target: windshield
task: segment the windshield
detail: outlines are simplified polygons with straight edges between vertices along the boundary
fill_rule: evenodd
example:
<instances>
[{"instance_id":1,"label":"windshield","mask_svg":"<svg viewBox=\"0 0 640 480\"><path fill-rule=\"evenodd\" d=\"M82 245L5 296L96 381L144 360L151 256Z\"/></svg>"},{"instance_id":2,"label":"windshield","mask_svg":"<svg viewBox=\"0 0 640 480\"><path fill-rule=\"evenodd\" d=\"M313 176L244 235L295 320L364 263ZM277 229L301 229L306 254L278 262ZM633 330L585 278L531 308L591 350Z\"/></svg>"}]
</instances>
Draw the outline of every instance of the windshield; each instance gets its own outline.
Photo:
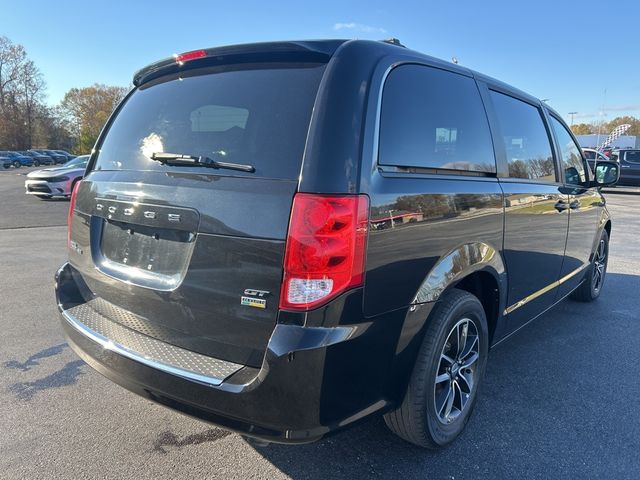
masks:
<instances>
[{"instance_id":1,"label":"windshield","mask_svg":"<svg viewBox=\"0 0 640 480\"><path fill-rule=\"evenodd\" d=\"M150 159L153 153L167 152L197 156L214 157L218 160L255 166L257 176L294 179L299 176L303 153L312 110L324 66L316 64L263 65L244 66L234 70L218 67L169 76L143 86L135 91L122 107L101 144L95 166L95 170L145 170L176 171L190 167L165 165ZM242 172L215 171L221 175L248 175Z\"/></svg>"},{"instance_id":2,"label":"windshield","mask_svg":"<svg viewBox=\"0 0 640 480\"><path fill-rule=\"evenodd\" d=\"M84 156L79 156L63 164L64 167L86 167L87 163L88 163L89 155L82 155Z\"/></svg>"}]
</instances>

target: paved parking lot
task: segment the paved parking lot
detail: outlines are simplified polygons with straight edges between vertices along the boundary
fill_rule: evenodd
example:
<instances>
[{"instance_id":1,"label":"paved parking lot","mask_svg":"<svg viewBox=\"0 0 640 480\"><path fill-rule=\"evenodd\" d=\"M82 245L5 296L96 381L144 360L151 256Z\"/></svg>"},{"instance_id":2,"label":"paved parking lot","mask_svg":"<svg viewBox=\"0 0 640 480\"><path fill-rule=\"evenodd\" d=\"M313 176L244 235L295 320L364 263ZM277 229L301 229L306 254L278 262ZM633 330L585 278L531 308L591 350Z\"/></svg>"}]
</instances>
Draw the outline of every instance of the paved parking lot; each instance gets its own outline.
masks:
<instances>
[{"instance_id":1,"label":"paved parking lot","mask_svg":"<svg viewBox=\"0 0 640 480\"><path fill-rule=\"evenodd\" d=\"M566 301L491 352L487 375L476 412L462 438L443 452L428 452L415 448L388 433L381 418L373 418L343 433L311 445L255 448L238 436L155 405L116 386L86 366L67 347L60 331L53 294L53 273L65 259L67 201L41 201L23 194L21 170L0 171L0 274L0 478L126 478L145 479L182 478L292 478L296 479L379 478L461 479L466 478L640 478L640 415L637 409L640 387L637 374L640 338L640 195L615 193L607 196L614 221L609 272L601 300L589 305Z\"/></svg>"}]
</instances>

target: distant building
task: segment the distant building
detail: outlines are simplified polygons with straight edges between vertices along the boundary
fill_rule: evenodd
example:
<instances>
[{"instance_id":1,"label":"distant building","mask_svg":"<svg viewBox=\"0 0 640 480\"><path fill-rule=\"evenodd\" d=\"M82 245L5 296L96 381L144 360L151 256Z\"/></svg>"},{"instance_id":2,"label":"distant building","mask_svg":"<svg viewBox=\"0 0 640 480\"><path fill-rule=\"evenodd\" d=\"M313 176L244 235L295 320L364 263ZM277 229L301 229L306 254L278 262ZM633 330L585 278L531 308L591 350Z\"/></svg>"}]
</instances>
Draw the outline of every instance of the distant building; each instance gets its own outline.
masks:
<instances>
[{"instance_id":1,"label":"distant building","mask_svg":"<svg viewBox=\"0 0 640 480\"><path fill-rule=\"evenodd\" d=\"M575 135L582 148L594 148L606 140L610 132L608 132L599 136L595 134L585 135ZM614 148L640 148L640 136L636 136L624 135L613 141L611 145Z\"/></svg>"}]
</instances>

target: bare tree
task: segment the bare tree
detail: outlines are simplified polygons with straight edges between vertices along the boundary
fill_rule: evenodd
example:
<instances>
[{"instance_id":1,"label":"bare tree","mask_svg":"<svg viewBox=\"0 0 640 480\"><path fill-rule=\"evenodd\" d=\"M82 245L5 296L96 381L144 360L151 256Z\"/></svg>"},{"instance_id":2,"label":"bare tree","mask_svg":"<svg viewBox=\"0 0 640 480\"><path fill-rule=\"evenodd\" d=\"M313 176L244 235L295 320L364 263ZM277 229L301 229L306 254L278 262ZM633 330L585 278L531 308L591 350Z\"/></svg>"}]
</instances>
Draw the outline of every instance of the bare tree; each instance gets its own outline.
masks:
<instances>
[{"instance_id":1,"label":"bare tree","mask_svg":"<svg viewBox=\"0 0 640 480\"><path fill-rule=\"evenodd\" d=\"M43 104L44 91L46 86L41 73L37 68L33 62L29 60L24 63L19 75L19 83L22 94L24 121L26 125L27 141L31 147L33 144L33 132L35 116L39 106Z\"/></svg>"},{"instance_id":2,"label":"bare tree","mask_svg":"<svg viewBox=\"0 0 640 480\"><path fill-rule=\"evenodd\" d=\"M34 62L28 59L25 49L20 45L12 43L7 37L0 37L0 149L20 149L32 147L34 126L37 120L36 114L43 106L44 95L46 86L42 75Z\"/></svg>"}]
</instances>

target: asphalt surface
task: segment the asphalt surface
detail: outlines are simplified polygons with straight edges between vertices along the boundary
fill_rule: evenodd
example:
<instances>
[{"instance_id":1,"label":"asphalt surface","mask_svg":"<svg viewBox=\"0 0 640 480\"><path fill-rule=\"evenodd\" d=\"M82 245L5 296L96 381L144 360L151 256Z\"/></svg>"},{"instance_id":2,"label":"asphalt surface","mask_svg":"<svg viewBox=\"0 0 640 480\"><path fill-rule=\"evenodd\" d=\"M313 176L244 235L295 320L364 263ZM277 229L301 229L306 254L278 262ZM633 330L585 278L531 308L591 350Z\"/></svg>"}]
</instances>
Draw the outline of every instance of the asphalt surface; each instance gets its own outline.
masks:
<instances>
[{"instance_id":1,"label":"asphalt surface","mask_svg":"<svg viewBox=\"0 0 640 480\"><path fill-rule=\"evenodd\" d=\"M27 173L44 168L48 168L52 166L43 166L41 167L27 167L4 169L0 169L0 205L2 205L2 212L0 216L0 230L4 229L36 227L59 225L65 225L68 208L68 200L56 197L48 200L25 194L24 183Z\"/></svg>"},{"instance_id":2,"label":"asphalt surface","mask_svg":"<svg viewBox=\"0 0 640 480\"><path fill-rule=\"evenodd\" d=\"M486 377L476 410L463 436L447 450L432 453L414 447L389 434L381 418L372 418L340 434L311 445L256 448L241 437L150 403L116 386L85 365L67 348L60 330L53 294L53 273L65 259L67 201L42 201L24 194L20 169L0 173L0 273L3 281L0 290L0 479L44 478L122 478L149 479L184 478L266 479L397 478L443 479L484 478L640 478L640 415L637 409L640 387L637 372L640 338L640 215L640 194L608 194L607 199L614 219L609 270L601 300L589 305L565 301L491 352Z\"/></svg>"}]
</instances>

